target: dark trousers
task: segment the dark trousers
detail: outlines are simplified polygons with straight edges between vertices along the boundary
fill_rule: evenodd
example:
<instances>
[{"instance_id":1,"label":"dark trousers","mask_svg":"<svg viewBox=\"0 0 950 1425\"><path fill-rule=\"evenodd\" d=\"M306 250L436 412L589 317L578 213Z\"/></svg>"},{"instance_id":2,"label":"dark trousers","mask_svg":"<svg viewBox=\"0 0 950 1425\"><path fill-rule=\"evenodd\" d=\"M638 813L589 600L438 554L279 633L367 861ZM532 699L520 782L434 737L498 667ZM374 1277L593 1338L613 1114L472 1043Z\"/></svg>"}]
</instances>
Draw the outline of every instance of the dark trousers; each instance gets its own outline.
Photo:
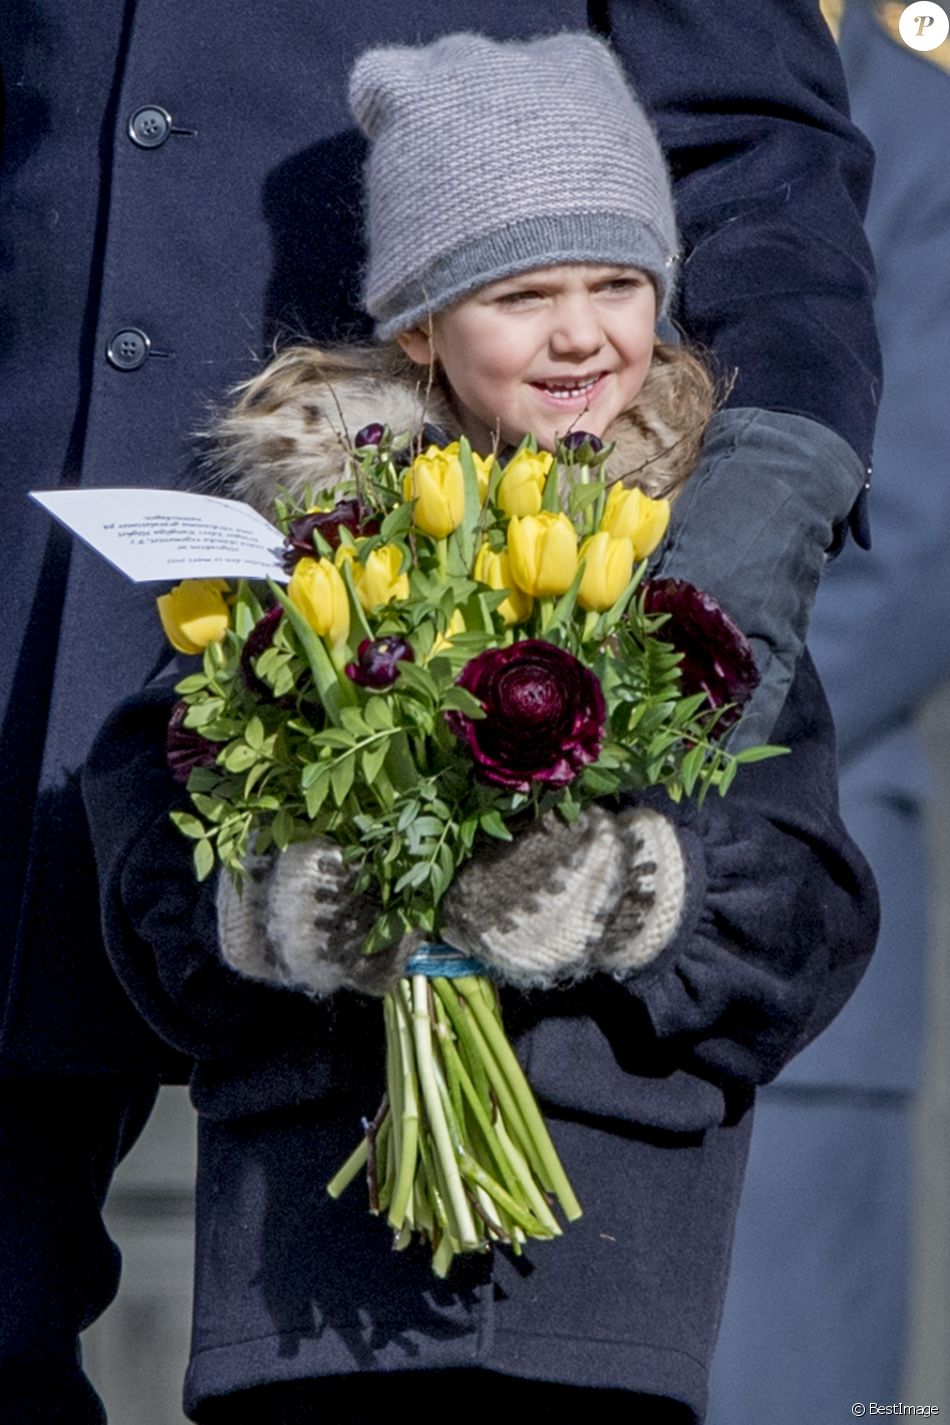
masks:
<instances>
[{"instance_id":1,"label":"dark trousers","mask_svg":"<svg viewBox=\"0 0 950 1425\"><path fill-rule=\"evenodd\" d=\"M459 1412L473 1418L477 1412L492 1410L496 1420L511 1420L518 1410L555 1408L581 1412L599 1425L693 1425L694 1415L685 1406L668 1400L611 1389L598 1390L516 1378L484 1371L459 1370L388 1372L268 1386L203 1403L195 1418L202 1425L345 1425L380 1425L380 1421L400 1417L413 1418L413 1408L433 1411L438 1400L447 1419Z\"/></svg>"},{"instance_id":2,"label":"dark trousers","mask_svg":"<svg viewBox=\"0 0 950 1425\"><path fill-rule=\"evenodd\" d=\"M8 1425L103 1425L106 1412L82 1369L78 1337L108 1306L117 1291L121 1258L100 1216L114 1169L140 1133L154 1104L158 1086L152 1081L108 1078L46 1080L5 1080L0 1086L0 1418Z\"/></svg>"}]
</instances>

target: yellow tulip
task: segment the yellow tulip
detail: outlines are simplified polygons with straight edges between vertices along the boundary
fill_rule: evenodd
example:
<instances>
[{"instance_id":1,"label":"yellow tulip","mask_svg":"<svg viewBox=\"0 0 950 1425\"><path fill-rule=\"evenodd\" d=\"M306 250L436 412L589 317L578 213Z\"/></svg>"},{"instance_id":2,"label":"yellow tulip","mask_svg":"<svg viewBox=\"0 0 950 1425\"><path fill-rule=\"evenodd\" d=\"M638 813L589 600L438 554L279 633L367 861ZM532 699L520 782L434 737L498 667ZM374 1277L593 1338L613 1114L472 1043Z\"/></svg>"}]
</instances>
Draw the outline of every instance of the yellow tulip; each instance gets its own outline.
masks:
<instances>
[{"instance_id":1,"label":"yellow tulip","mask_svg":"<svg viewBox=\"0 0 950 1425\"><path fill-rule=\"evenodd\" d=\"M511 572L508 550L493 551L486 540L479 550L474 567L474 578L495 590L509 589L509 595L498 607L498 611L508 626L516 625L527 619L533 609L533 599L515 585Z\"/></svg>"},{"instance_id":2,"label":"yellow tulip","mask_svg":"<svg viewBox=\"0 0 950 1425\"><path fill-rule=\"evenodd\" d=\"M358 557L358 550L350 546L340 546L335 557L336 566L341 569L344 559L351 562L355 590L365 611L370 612L395 599L408 599L410 590L408 573L399 573L402 554L397 546L389 544L378 547L370 552L364 561Z\"/></svg>"},{"instance_id":3,"label":"yellow tulip","mask_svg":"<svg viewBox=\"0 0 950 1425\"><path fill-rule=\"evenodd\" d=\"M587 611L602 612L610 608L620 596L631 577L634 559L633 546L628 538L616 538L602 530L585 540L580 549L580 559L584 561L584 568L577 596L577 603Z\"/></svg>"},{"instance_id":4,"label":"yellow tulip","mask_svg":"<svg viewBox=\"0 0 950 1425\"><path fill-rule=\"evenodd\" d=\"M177 651L187 654L200 654L208 645L222 640L229 625L229 611L222 594L229 588L226 581L221 579L185 580L157 599L158 612L166 636Z\"/></svg>"},{"instance_id":5,"label":"yellow tulip","mask_svg":"<svg viewBox=\"0 0 950 1425\"><path fill-rule=\"evenodd\" d=\"M637 488L628 488L616 483L609 491L600 528L617 538L630 539L636 561L645 558L655 550L665 535L670 520L670 502L665 499L652 499Z\"/></svg>"},{"instance_id":6,"label":"yellow tulip","mask_svg":"<svg viewBox=\"0 0 950 1425\"><path fill-rule=\"evenodd\" d=\"M300 612L311 628L334 647L341 645L347 638L350 625L349 601L343 579L339 571L330 560L323 558L319 560L303 557L296 565L287 590L288 599Z\"/></svg>"},{"instance_id":7,"label":"yellow tulip","mask_svg":"<svg viewBox=\"0 0 950 1425\"><path fill-rule=\"evenodd\" d=\"M437 634L428 657L431 659L450 647L454 635L465 631L466 627L463 612L459 609L455 609L449 621L445 634Z\"/></svg>"},{"instance_id":8,"label":"yellow tulip","mask_svg":"<svg viewBox=\"0 0 950 1425\"><path fill-rule=\"evenodd\" d=\"M567 515L542 512L536 516L512 517L508 529L508 547L511 573L515 583L522 591L535 597L548 597L563 594L570 586L576 573L578 558L576 533Z\"/></svg>"},{"instance_id":9,"label":"yellow tulip","mask_svg":"<svg viewBox=\"0 0 950 1425\"><path fill-rule=\"evenodd\" d=\"M464 478L456 442L454 452L449 446L443 451L432 445L424 454L417 456L404 477L403 488L404 498L414 500L413 518L415 525L424 532L436 538L443 538L450 534L461 524L464 511Z\"/></svg>"},{"instance_id":10,"label":"yellow tulip","mask_svg":"<svg viewBox=\"0 0 950 1425\"><path fill-rule=\"evenodd\" d=\"M507 464L498 487L498 503L506 515L515 516L537 515L541 510L544 485L553 460L552 453L545 451L533 452L526 448L514 456Z\"/></svg>"}]
</instances>

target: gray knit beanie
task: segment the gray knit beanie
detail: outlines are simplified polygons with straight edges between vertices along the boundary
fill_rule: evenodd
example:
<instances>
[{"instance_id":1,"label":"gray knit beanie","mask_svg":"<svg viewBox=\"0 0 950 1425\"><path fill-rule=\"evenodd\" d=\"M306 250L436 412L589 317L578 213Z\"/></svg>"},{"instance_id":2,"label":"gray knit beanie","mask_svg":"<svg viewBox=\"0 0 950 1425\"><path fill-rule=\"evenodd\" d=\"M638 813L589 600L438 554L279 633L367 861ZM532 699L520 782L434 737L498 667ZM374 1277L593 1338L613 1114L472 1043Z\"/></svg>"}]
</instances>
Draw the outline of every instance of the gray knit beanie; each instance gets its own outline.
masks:
<instances>
[{"instance_id":1,"label":"gray knit beanie","mask_svg":"<svg viewBox=\"0 0 950 1425\"><path fill-rule=\"evenodd\" d=\"M485 284L521 272L564 263L588 262L634 266L646 271L656 284L658 316L667 313L677 253L677 235L668 171L653 129L608 45L586 33L566 33L525 42L500 42L473 33L449 35L425 47L377 48L361 55L350 80L350 107L371 144L366 168L368 260L364 302L382 340L411 328Z\"/></svg>"}]
</instances>

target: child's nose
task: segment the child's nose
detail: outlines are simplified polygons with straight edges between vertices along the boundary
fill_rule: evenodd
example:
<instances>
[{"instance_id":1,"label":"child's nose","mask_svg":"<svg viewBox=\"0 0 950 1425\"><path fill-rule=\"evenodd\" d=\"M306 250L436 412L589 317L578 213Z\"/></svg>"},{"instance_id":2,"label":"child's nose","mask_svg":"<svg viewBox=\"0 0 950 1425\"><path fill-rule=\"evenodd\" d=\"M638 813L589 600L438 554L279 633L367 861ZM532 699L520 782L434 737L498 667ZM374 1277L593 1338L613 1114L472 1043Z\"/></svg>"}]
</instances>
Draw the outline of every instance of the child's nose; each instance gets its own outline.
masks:
<instances>
[{"instance_id":1,"label":"child's nose","mask_svg":"<svg viewBox=\"0 0 950 1425\"><path fill-rule=\"evenodd\" d=\"M598 352L603 344L603 334L597 312L589 298L580 295L567 298L556 304L550 341L552 351L559 356L573 356L585 358Z\"/></svg>"}]
</instances>

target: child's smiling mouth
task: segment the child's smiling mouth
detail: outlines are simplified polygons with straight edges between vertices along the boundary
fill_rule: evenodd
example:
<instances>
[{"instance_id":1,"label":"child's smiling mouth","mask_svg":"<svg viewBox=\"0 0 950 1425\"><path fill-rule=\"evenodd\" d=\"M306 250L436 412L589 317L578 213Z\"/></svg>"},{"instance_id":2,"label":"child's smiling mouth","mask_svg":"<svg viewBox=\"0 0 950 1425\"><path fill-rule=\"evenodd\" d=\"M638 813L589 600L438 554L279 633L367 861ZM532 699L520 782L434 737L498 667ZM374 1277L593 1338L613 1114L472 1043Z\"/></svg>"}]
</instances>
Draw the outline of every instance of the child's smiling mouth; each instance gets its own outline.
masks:
<instances>
[{"instance_id":1,"label":"child's smiling mouth","mask_svg":"<svg viewBox=\"0 0 950 1425\"><path fill-rule=\"evenodd\" d=\"M569 406L576 409L584 409L599 393L609 373L602 371L578 377L559 377L529 382L530 386L544 399L549 401L560 407Z\"/></svg>"}]
</instances>

